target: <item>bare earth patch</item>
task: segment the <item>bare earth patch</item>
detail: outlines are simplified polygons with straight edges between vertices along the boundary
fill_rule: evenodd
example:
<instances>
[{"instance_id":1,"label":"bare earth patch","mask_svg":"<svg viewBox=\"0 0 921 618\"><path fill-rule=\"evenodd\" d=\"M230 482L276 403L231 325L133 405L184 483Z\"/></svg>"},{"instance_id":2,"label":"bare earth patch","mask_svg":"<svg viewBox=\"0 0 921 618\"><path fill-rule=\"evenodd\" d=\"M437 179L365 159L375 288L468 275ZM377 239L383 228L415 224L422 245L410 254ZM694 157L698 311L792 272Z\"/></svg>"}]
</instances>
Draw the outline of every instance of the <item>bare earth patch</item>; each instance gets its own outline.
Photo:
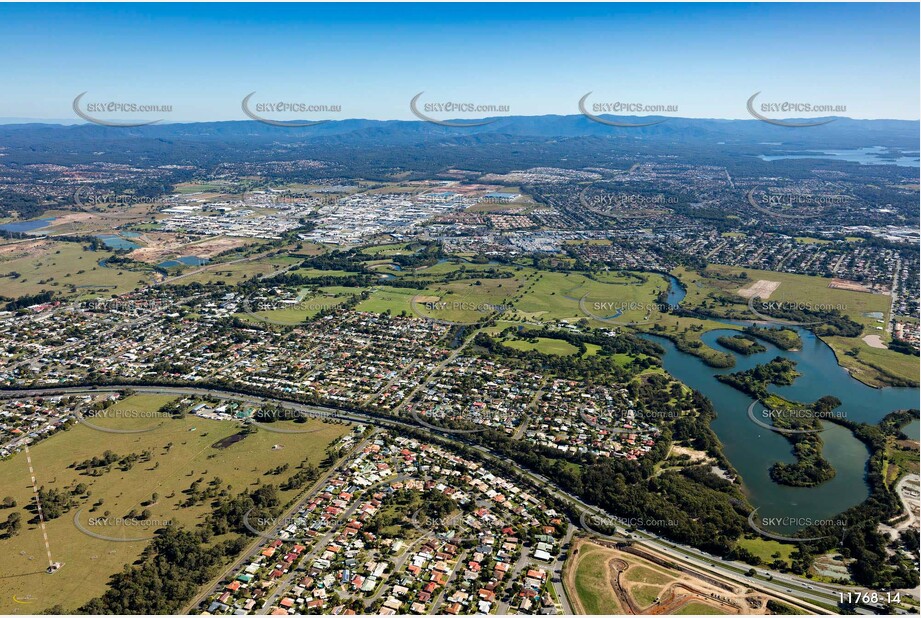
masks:
<instances>
[{"instance_id":1,"label":"bare earth patch","mask_svg":"<svg viewBox=\"0 0 921 618\"><path fill-rule=\"evenodd\" d=\"M564 584L575 609L581 613L586 611L586 601L592 606L604 601L616 600L618 607L610 609L609 614L632 615L673 615L684 609L684 613L696 613L706 609L708 613L728 615L767 614L766 603L769 597L736 582L717 577L702 576L695 568L688 572L675 570L668 557L640 548L622 549L609 541L577 539L574 544L574 554L567 563L563 575ZM581 561L590 556L595 564L598 558L604 559L604 585L599 588L600 581L583 581L581 590L576 580L585 574L579 571ZM580 598L580 594L586 594L590 598Z\"/></svg>"},{"instance_id":2,"label":"bare earth patch","mask_svg":"<svg viewBox=\"0 0 921 618\"><path fill-rule=\"evenodd\" d=\"M780 286L780 282L765 280L758 280L745 287L739 289L737 293L744 298L749 298L758 297L762 299L768 299L775 290Z\"/></svg>"},{"instance_id":3,"label":"bare earth patch","mask_svg":"<svg viewBox=\"0 0 921 618\"><path fill-rule=\"evenodd\" d=\"M671 449L671 454L676 455L687 455L693 463L699 463L705 461L712 461L712 459L703 451L677 445L673 445Z\"/></svg>"},{"instance_id":4,"label":"bare earth patch","mask_svg":"<svg viewBox=\"0 0 921 618\"><path fill-rule=\"evenodd\" d=\"M56 216L50 227L51 228L77 223L81 223L95 219L98 216L91 213L81 212L74 213L71 213L59 216Z\"/></svg>"},{"instance_id":5,"label":"bare earth patch","mask_svg":"<svg viewBox=\"0 0 921 618\"><path fill-rule=\"evenodd\" d=\"M880 335L865 335L862 339L867 345L873 348L882 349L887 349L887 345L882 342Z\"/></svg>"},{"instance_id":6,"label":"bare earth patch","mask_svg":"<svg viewBox=\"0 0 921 618\"><path fill-rule=\"evenodd\" d=\"M139 239L148 245L132 251L129 256L134 260L150 263L156 263L178 255L193 255L200 258L209 259L225 251L251 243L252 239L220 237L210 238L203 241L190 243L175 242L174 237L166 235L151 234L147 233Z\"/></svg>"},{"instance_id":7,"label":"bare earth patch","mask_svg":"<svg viewBox=\"0 0 921 618\"><path fill-rule=\"evenodd\" d=\"M8 244L0 245L0 256L9 260L38 255L45 253L51 247L51 243L45 240L38 240L25 242L15 241Z\"/></svg>"},{"instance_id":8,"label":"bare earth patch","mask_svg":"<svg viewBox=\"0 0 921 618\"><path fill-rule=\"evenodd\" d=\"M843 279L833 278L829 284L828 288L868 293L872 293L874 291L860 283Z\"/></svg>"}]
</instances>

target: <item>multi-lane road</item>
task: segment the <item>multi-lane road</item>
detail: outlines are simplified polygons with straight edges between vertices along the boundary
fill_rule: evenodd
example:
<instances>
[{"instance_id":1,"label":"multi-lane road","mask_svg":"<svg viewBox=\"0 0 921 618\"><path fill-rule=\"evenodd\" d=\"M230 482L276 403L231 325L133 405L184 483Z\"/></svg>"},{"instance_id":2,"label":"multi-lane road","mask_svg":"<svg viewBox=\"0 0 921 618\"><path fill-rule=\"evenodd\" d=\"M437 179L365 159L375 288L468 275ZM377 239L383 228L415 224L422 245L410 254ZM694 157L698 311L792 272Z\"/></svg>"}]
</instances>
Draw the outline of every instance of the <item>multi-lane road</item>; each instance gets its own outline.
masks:
<instances>
[{"instance_id":1,"label":"multi-lane road","mask_svg":"<svg viewBox=\"0 0 921 618\"><path fill-rule=\"evenodd\" d=\"M692 547L677 544L652 533L619 529L614 532L619 537L668 557L672 561L692 566L701 571L775 596L810 612L827 614L840 603L842 593L873 592L854 586L843 586L817 582L764 568L758 568L754 577L748 577L750 565L717 557ZM138 392L162 394L206 396L223 400L235 400L257 405L269 403L307 416L338 419L388 428L406 427L427 432L441 441L462 441L466 447L475 449L485 459L500 462L505 460L484 446L464 441L460 436L397 418L384 418L353 411L344 411L328 407L304 404L282 399L251 395L230 390L184 386L127 385L79 386L0 390L0 399L85 393L113 392L128 389ZM566 501L583 513L611 518L607 512L582 500L558 487L549 479L541 475L522 469L520 473L545 492L558 499ZM561 583L557 588L565 609L569 604ZM868 608L857 608L860 613L871 613Z\"/></svg>"}]
</instances>

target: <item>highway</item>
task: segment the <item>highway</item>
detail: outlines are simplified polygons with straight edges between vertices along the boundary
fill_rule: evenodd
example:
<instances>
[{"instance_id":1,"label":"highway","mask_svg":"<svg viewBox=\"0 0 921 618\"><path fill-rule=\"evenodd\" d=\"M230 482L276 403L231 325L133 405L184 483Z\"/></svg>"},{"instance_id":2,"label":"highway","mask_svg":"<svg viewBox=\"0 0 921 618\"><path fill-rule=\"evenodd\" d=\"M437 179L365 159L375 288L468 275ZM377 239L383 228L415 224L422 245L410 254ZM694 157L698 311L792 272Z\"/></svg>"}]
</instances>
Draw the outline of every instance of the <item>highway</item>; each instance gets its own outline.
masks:
<instances>
[{"instance_id":1,"label":"highway","mask_svg":"<svg viewBox=\"0 0 921 618\"><path fill-rule=\"evenodd\" d=\"M745 563L722 559L692 547L677 544L652 533L617 529L618 540L626 540L668 557L673 561L690 565L705 573L712 574L769 594L814 613L830 613L829 607L837 607L841 593L872 592L857 586L844 586L822 583L759 567L754 578L745 575L752 567ZM386 419L368 414L294 402L283 399L250 395L222 389L200 388L192 386L151 386L127 385L49 387L22 389L0 389L0 399L56 395L114 392L128 389L143 393L172 394L178 396L194 395L224 400L236 400L256 405L271 404L309 416L336 419L391 428L405 427L426 432L446 441L461 441L465 447L477 450L485 459L504 463L505 459L483 446L462 441L460 437L449 432L442 433L425 426L396 418ZM520 468L519 473L554 497L568 502L581 512L611 519L611 515L602 509L588 504L558 487L546 477ZM859 613L873 613L866 609L858 608Z\"/></svg>"}]
</instances>

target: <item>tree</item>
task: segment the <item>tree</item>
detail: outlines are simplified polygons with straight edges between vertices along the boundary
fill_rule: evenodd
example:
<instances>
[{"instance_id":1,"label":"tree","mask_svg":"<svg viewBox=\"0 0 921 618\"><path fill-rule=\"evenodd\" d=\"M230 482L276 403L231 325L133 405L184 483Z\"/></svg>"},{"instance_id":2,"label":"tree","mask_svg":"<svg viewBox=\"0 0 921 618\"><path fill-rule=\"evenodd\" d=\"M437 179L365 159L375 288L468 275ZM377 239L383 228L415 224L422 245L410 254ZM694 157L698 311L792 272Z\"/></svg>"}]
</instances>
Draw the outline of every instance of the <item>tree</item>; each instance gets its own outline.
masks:
<instances>
[{"instance_id":1,"label":"tree","mask_svg":"<svg viewBox=\"0 0 921 618\"><path fill-rule=\"evenodd\" d=\"M17 511L9 514L7 519L3 526L6 530L6 537L8 538L16 535L21 528L21 515Z\"/></svg>"}]
</instances>

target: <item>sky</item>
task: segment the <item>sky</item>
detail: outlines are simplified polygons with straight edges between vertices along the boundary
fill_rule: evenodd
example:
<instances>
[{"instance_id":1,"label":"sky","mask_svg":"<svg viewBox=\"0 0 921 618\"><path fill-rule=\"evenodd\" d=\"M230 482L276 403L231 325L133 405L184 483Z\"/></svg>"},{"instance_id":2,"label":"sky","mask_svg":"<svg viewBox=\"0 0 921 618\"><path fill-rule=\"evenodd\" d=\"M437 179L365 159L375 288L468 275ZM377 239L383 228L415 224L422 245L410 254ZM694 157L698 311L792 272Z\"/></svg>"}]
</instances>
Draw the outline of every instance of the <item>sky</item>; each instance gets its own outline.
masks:
<instances>
[{"instance_id":1,"label":"sky","mask_svg":"<svg viewBox=\"0 0 921 618\"><path fill-rule=\"evenodd\" d=\"M839 115L861 118L919 119L919 4L902 4L423 4L0 4L0 118L78 119L72 109L74 97L86 91L82 104L113 102L171 106L167 113L118 116L156 118L174 122L247 119L240 101L253 91L250 107L273 101L342 107L340 111L282 114L260 108L269 118L327 118L414 119L409 100L424 91L417 108L433 117L477 117L495 114L441 114L431 105L446 102L507 106L511 115L577 114L579 98L592 91L587 105L617 102L677 106L676 117L749 118L745 101L759 90L758 103L789 102L847 106Z\"/></svg>"}]
</instances>

